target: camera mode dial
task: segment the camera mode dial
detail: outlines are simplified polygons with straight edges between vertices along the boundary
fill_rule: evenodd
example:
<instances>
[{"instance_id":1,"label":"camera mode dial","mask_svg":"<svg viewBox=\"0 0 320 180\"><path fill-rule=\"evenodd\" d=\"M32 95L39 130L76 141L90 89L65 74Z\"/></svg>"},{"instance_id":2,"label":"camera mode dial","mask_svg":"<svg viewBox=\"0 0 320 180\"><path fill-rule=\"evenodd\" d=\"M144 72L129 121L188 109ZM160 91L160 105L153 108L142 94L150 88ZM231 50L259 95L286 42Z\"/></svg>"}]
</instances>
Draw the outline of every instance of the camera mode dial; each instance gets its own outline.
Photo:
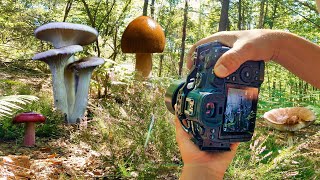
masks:
<instances>
[{"instance_id":1,"label":"camera mode dial","mask_svg":"<svg viewBox=\"0 0 320 180\"><path fill-rule=\"evenodd\" d=\"M240 72L240 77L243 82L249 83L253 81L254 75L254 74L251 68L247 66L246 66L242 68Z\"/></svg>"}]
</instances>

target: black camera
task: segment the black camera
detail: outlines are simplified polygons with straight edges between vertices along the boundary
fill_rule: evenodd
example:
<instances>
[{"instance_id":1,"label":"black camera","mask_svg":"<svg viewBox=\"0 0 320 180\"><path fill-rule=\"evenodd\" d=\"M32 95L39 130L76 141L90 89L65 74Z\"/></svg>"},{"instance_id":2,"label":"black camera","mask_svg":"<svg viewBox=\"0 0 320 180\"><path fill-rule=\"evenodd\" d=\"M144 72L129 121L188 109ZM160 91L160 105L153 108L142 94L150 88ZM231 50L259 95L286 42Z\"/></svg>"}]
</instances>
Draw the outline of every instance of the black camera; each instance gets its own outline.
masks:
<instances>
[{"instance_id":1,"label":"black camera","mask_svg":"<svg viewBox=\"0 0 320 180\"><path fill-rule=\"evenodd\" d=\"M187 79L174 81L168 88L165 97L165 102L168 109L171 113L176 114L182 125L185 131L192 134L194 143L202 150L207 151L225 151L230 150L230 143L235 142L242 142L251 140L254 131L259 90L264 78L264 61L248 61L241 65L238 70L225 78L220 78L215 75L213 69L217 61L221 55L231 49L216 41L201 45L196 48L194 62L193 66L186 78Z\"/></svg>"}]
</instances>

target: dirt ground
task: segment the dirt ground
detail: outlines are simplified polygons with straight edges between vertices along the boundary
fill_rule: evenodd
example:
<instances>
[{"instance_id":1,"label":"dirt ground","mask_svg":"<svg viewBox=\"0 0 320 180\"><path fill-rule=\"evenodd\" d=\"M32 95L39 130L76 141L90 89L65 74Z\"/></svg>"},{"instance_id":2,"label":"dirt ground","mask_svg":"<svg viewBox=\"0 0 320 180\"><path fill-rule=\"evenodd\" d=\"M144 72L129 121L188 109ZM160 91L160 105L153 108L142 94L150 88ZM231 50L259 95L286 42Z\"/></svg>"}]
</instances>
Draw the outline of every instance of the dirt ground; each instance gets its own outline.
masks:
<instances>
[{"instance_id":1,"label":"dirt ground","mask_svg":"<svg viewBox=\"0 0 320 180\"><path fill-rule=\"evenodd\" d=\"M75 177L79 177L83 178L88 177L103 177L107 171L102 165L100 153L91 149L90 145L83 142L81 142L77 145L70 143L68 139L61 138L57 139L51 139L37 138L37 146L30 148L21 146L15 142L0 142L1 146L0 151L0 178L9 179L57 179L66 176L66 178Z\"/></svg>"}]
</instances>

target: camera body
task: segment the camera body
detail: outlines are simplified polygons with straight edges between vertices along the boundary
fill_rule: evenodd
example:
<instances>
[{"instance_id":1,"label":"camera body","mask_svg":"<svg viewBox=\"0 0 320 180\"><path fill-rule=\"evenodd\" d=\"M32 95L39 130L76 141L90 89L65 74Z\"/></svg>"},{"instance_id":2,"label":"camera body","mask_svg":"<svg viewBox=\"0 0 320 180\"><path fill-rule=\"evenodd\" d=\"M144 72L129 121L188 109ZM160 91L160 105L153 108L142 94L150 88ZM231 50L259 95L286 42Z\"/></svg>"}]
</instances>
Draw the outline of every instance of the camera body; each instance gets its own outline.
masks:
<instances>
[{"instance_id":1,"label":"camera body","mask_svg":"<svg viewBox=\"0 0 320 180\"><path fill-rule=\"evenodd\" d=\"M248 61L241 65L240 68L226 78L220 78L215 75L213 69L217 61L221 55L231 49L216 41L198 46L195 51L195 57L193 66L185 80L178 80L173 82L168 88L165 97L165 102L169 111L177 115L185 131L192 134L194 143L202 150L207 151L225 151L230 150L230 143L247 141L251 140L254 131L259 90L264 78L264 61Z\"/></svg>"}]
</instances>

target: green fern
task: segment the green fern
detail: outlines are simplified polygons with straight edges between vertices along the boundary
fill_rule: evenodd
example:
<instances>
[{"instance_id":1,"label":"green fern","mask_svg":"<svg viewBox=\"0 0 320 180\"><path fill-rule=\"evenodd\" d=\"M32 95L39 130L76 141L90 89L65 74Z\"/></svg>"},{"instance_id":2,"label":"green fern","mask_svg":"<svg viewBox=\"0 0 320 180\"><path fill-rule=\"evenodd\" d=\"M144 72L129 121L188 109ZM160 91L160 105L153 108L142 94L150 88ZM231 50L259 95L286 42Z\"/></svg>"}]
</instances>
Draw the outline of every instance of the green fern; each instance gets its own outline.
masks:
<instances>
[{"instance_id":1,"label":"green fern","mask_svg":"<svg viewBox=\"0 0 320 180\"><path fill-rule=\"evenodd\" d=\"M33 101L37 101L39 99L35 96L27 95L11 95L9 96L0 96L0 117L9 116L7 115L12 115L12 111L16 109L21 109L23 108L19 105L24 105Z\"/></svg>"}]
</instances>

